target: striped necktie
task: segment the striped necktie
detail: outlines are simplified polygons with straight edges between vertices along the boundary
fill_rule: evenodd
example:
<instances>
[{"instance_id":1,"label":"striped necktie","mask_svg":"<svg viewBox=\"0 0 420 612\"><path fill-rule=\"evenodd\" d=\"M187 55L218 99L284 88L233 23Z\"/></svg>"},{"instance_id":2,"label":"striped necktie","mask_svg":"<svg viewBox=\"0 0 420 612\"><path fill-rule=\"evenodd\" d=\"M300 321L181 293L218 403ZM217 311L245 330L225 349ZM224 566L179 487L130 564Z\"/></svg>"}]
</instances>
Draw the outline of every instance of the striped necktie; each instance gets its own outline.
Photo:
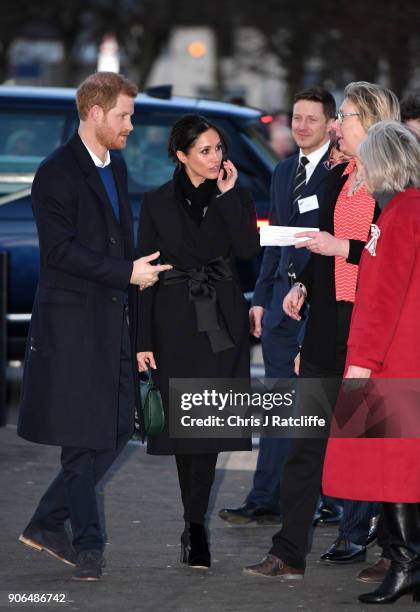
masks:
<instances>
[{"instance_id":1,"label":"striped necktie","mask_svg":"<svg viewBox=\"0 0 420 612\"><path fill-rule=\"evenodd\" d=\"M306 157L302 156L299 163L295 177L293 191L293 207L301 197L303 191L306 184L306 171L305 166L310 162Z\"/></svg>"}]
</instances>

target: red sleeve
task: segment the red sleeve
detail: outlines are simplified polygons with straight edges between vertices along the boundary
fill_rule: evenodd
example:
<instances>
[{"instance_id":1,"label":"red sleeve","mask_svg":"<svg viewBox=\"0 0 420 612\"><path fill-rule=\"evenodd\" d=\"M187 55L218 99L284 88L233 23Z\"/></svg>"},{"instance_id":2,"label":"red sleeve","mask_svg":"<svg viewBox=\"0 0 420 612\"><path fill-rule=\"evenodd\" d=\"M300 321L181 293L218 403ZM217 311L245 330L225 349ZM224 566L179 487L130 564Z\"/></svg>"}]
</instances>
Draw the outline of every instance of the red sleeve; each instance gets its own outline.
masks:
<instances>
[{"instance_id":1,"label":"red sleeve","mask_svg":"<svg viewBox=\"0 0 420 612\"><path fill-rule=\"evenodd\" d=\"M408 207L402 203L394 206L390 210L386 209L378 223L381 231L376 248L376 256L372 256L366 249L363 254L359 275L358 287L348 343L347 363L379 371L382 366L396 330L409 285L412 281L413 270L416 252L415 227L414 219Z\"/></svg>"}]
</instances>

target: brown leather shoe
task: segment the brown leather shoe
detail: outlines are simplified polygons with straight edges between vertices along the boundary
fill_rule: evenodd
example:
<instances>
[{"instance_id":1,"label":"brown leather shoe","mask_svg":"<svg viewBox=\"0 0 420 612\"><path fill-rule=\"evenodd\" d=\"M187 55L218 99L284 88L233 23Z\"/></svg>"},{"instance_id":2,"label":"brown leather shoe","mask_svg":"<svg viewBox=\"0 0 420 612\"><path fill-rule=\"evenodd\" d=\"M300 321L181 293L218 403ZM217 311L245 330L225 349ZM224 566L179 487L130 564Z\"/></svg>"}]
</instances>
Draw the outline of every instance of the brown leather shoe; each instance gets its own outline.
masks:
<instances>
[{"instance_id":1,"label":"brown leather shoe","mask_svg":"<svg viewBox=\"0 0 420 612\"><path fill-rule=\"evenodd\" d=\"M23 532L19 537L19 541L32 548L39 551L45 551L51 555L67 564L74 566L76 565L76 555L74 551L68 535L66 531L50 531L45 529L34 523L29 523Z\"/></svg>"},{"instance_id":2,"label":"brown leather shoe","mask_svg":"<svg viewBox=\"0 0 420 612\"><path fill-rule=\"evenodd\" d=\"M378 561L361 571L357 576L357 580L367 583L382 583L389 568L390 568L391 560L381 557Z\"/></svg>"},{"instance_id":3,"label":"brown leather shoe","mask_svg":"<svg viewBox=\"0 0 420 612\"><path fill-rule=\"evenodd\" d=\"M262 561L256 564L248 566L243 569L243 573L256 576L275 577L281 578L287 580L301 580L304 576L304 570L291 567L285 563L279 558L269 553Z\"/></svg>"}]
</instances>

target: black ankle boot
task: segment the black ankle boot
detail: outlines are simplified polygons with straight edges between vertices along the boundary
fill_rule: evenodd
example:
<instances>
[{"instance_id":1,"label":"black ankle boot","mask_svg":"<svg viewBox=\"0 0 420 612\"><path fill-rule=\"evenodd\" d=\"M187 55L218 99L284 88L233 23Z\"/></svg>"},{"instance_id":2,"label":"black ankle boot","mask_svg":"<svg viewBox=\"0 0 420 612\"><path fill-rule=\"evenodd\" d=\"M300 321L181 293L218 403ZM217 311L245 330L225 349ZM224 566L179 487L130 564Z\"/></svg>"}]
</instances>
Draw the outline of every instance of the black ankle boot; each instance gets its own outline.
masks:
<instances>
[{"instance_id":1,"label":"black ankle boot","mask_svg":"<svg viewBox=\"0 0 420 612\"><path fill-rule=\"evenodd\" d=\"M185 521L185 527L183 532L181 535L181 551L180 562L187 565L190 552L190 530L189 523Z\"/></svg>"},{"instance_id":2,"label":"black ankle boot","mask_svg":"<svg viewBox=\"0 0 420 612\"><path fill-rule=\"evenodd\" d=\"M189 566L193 567L206 569L210 567L211 563L210 556L205 527L201 524L190 522L189 525L190 547L188 558L188 562Z\"/></svg>"},{"instance_id":3,"label":"black ankle boot","mask_svg":"<svg viewBox=\"0 0 420 612\"><path fill-rule=\"evenodd\" d=\"M390 550L392 558L391 565L382 583L375 591L359 596L359 600L364 603L386 604L394 602L405 594L413 593L413 601L420 601L420 541L419 512L417 504L389 503L384 503L384 516L389 531L390 543Z\"/></svg>"},{"instance_id":4,"label":"black ankle boot","mask_svg":"<svg viewBox=\"0 0 420 612\"><path fill-rule=\"evenodd\" d=\"M393 561L388 571L384 580L378 588L373 592L364 594L359 596L359 600L364 603L368 603L383 604L392 603L404 595L412 593L414 601L420 601L420 566L415 570L411 568L402 566Z\"/></svg>"}]
</instances>

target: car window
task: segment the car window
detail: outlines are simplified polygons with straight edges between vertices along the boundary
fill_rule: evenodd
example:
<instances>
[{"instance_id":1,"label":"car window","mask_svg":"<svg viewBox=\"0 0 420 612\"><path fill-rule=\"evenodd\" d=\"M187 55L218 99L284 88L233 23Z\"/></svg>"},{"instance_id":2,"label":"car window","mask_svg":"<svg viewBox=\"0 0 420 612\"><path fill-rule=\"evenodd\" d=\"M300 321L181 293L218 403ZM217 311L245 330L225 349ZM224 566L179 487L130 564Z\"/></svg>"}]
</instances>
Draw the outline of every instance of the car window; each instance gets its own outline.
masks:
<instances>
[{"instance_id":1,"label":"car window","mask_svg":"<svg viewBox=\"0 0 420 612\"><path fill-rule=\"evenodd\" d=\"M172 126L181 116L170 116L157 113L140 114L136 113L133 119L134 130L127 140L126 148L121 151L127 166L130 193L140 194L166 182L171 178L175 167L173 161L168 158L167 146L169 134Z\"/></svg>"},{"instance_id":2,"label":"car window","mask_svg":"<svg viewBox=\"0 0 420 612\"><path fill-rule=\"evenodd\" d=\"M30 185L35 171L41 161L69 136L77 128L78 120L76 113L67 110L21 109L9 109L0 110L0 195L17 191ZM137 106L133 118L134 130L127 141L127 146L121 153L127 165L128 173L128 185L134 216L137 217L141 197L143 193L164 183L171 178L175 165L167 156L167 142L172 125L185 113L180 110L155 110ZM272 156L263 138L258 135L252 122L227 117L213 116L209 113L208 118L221 127L226 136L229 146L228 155L239 170L239 184L249 189L255 199L259 215L265 215L268 208L270 175L276 161Z\"/></svg>"},{"instance_id":3,"label":"car window","mask_svg":"<svg viewBox=\"0 0 420 612\"><path fill-rule=\"evenodd\" d=\"M144 192L154 188L168 181L172 176L175 166L173 162L168 158L167 147L169 134L173 124L181 117L183 113L178 115L158 112L151 112L137 109L132 119L134 130L128 137L126 146L121 152L127 166L128 176L128 187L136 213L140 198L135 196L141 196ZM75 117L71 129L77 129L77 121Z\"/></svg>"},{"instance_id":4,"label":"car window","mask_svg":"<svg viewBox=\"0 0 420 612\"><path fill-rule=\"evenodd\" d=\"M0 193L8 193L18 190L31 183L33 176L40 162L62 142L65 114L61 113L18 110L0 110Z\"/></svg>"},{"instance_id":5,"label":"car window","mask_svg":"<svg viewBox=\"0 0 420 612\"><path fill-rule=\"evenodd\" d=\"M168 157L167 144L170 131L173 125L182 115L155 113L136 113L133 119L134 130L127 140L127 145L122 154L127 164L129 189L134 214L137 218L139 202L143 193L164 183L170 179L173 173L175 165ZM244 123L243 127L225 118L213 117L208 115L209 119L221 128L226 138L228 146L228 156L239 169L239 184L250 190L258 204L262 203L268 210L270 177L270 170L274 169L276 161L270 150L261 137L257 138L254 133L251 123ZM264 171L261 164L261 158L265 159L266 165Z\"/></svg>"},{"instance_id":6,"label":"car window","mask_svg":"<svg viewBox=\"0 0 420 612\"><path fill-rule=\"evenodd\" d=\"M241 126L225 119L220 119L216 118L213 123L220 126L227 138L228 144L228 150L227 155L237 167L239 174L239 184L249 190L252 194L256 201L269 201L270 174L268 169L274 170L275 165L275 161L263 139L256 138L251 124ZM261 159L265 160L267 169L264 173L261 166Z\"/></svg>"}]
</instances>

